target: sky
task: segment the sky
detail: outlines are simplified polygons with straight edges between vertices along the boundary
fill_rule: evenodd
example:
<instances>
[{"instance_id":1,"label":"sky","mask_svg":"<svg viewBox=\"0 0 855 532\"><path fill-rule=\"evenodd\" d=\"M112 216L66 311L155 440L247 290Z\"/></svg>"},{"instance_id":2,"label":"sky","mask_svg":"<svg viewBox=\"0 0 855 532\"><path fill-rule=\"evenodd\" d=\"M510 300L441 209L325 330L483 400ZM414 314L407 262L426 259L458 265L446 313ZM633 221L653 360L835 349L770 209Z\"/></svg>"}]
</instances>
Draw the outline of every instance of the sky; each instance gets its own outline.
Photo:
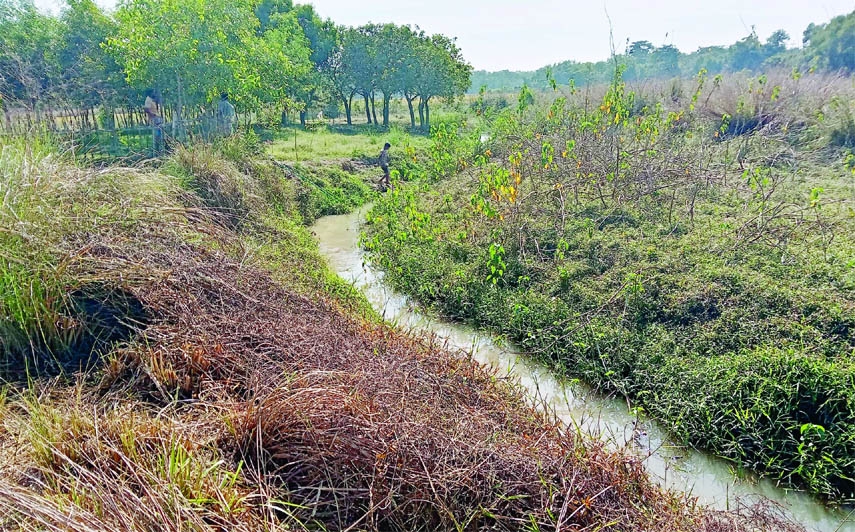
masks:
<instances>
[{"instance_id":1,"label":"sky","mask_svg":"<svg viewBox=\"0 0 855 532\"><path fill-rule=\"evenodd\" d=\"M835 16L855 11L855 0L572 0L560 1L538 0L444 0L419 1L403 0L296 0L296 3L312 3L323 18L331 18L338 24L359 25L369 22L390 22L415 25L430 33L440 33L457 38L465 58L478 70L535 70L543 66L568 60L595 61L607 58L610 52L610 19L617 51L623 50L627 41L647 40L658 46L671 43L686 53L703 46L731 44L749 34L753 26L763 41L777 29L784 29L791 37L790 46L801 45L802 33L809 23L824 23ZM59 2L55 0L36 0L37 6L55 10ZM115 0L98 0L99 4L109 7L115 4Z\"/></svg>"}]
</instances>

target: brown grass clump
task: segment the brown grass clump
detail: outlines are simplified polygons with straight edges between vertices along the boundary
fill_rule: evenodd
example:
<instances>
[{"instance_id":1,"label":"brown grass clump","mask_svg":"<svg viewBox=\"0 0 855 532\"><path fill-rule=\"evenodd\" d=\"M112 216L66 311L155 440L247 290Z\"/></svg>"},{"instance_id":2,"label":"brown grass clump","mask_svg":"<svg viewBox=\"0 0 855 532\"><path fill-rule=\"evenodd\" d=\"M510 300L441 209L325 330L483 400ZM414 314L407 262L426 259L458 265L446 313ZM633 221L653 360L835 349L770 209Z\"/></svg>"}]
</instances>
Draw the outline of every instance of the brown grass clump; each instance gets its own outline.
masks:
<instances>
[{"instance_id":1,"label":"brown grass clump","mask_svg":"<svg viewBox=\"0 0 855 532\"><path fill-rule=\"evenodd\" d=\"M140 299L166 319L145 331L146 355L132 349L125 352L127 368L136 376L135 387L164 402L177 392L183 398L222 406L226 429L217 445L235 462L245 462L253 484L266 483L279 499L290 501L289 520L337 529L401 530L516 529L526 526L593 529L606 523L643 530L704 529L702 515L685 510L686 502L653 488L636 460L582 440L524 401L522 391L466 358L382 327L353 321L326 302L316 303L281 289L262 272L242 267L213 252L195 256L173 257L157 268L173 271L169 279L140 291ZM114 383L126 383L129 375L116 373Z\"/></svg>"},{"instance_id":2,"label":"brown grass clump","mask_svg":"<svg viewBox=\"0 0 855 532\"><path fill-rule=\"evenodd\" d=\"M547 509L558 518L583 526L612 521L651 524L675 518L668 508L673 500L649 486L637 462L581 442L524 402L520 392L467 359L383 328L353 321L327 304L317 304L276 287L263 272L240 268L223 257L208 253L202 256L174 258L156 269L172 269L170 278L140 291L140 299L166 319L145 331L146 352L127 348L102 385L115 386L130 381L148 397L166 403L172 396L228 405L228 430L218 443L238 462L243 460L262 478L276 486L279 496L307 509L291 512L301 521L314 521L335 529L359 522L371 529L452 529L470 522L469 529L488 523L508 530L532 521L548 524ZM640 509L632 509L631 500L648 500ZM652 503L662 508L643 508Z\"/></svg>"},{"instance_id":3,"label":"brown grass clump","mask_svg":"<svg viewBox=\"0 0 855 532\"><path fill-rule=\"evenodd\" d=\"M311 300L274 281L227 224L211 223L223 214L217 207L182 209L169 206L185 218L173 226L99 233L95 228L65 236L61 248L79 247L73 270L79 275L96 274L140 302L150 319L133 340L115 347L97 372L68 381L43 382L0 398L0 528L7 530L407 530L796 530L772 515L753 513L709 513L650 484L638 460L567 431L559 422L528 402L521 387L428 339L419 339L348 315L330 299Z\"/></svg>"}]
</instances>

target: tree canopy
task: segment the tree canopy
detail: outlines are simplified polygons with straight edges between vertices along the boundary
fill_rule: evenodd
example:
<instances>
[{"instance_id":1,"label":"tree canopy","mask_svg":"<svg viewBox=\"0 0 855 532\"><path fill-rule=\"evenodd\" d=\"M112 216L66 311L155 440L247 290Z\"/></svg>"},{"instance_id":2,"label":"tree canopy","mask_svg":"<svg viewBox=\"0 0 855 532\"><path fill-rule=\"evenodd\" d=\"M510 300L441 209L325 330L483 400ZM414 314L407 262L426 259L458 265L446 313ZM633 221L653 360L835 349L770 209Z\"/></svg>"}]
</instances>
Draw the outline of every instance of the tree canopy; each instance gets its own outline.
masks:
<instances>
[{"instance_id":1,"label":"tree canopy","mask_svg":"<svg viewBox=\"0 0 855 532\"><path fill-rule=\"evenodd\" d=\"M811 24L804 33L804 41L807 53L815 65L833 70L844 70L850 72L855 72L855 12L834 18L828 24L818 25Z\"/></svg>"},{"instance_id":2,"label":"tree canopy","mask_svg":"<svg viewBox=\"0 0 855 532\"><path fill-rule=\"evenodd\" d=\"M855 12L848 15L836 17L827 24L808 26L803 39L803 48L788 48L791 37L785 30L776 30L763 41L753 29L747 36L728 46L707 46L690 53L683 53L672 45L657 46L646 40L627 42L626 49L615 58L626 67L623 76L625 80L664 79L678 77L693 77L703 69L712 74L746 71L758 72L777 67L804 70L815 68L852 73L855 69ZM614 61L584 62L568 61L548 66L532 72L489 72L479 71L472 73L473 82L469 90L476 93L482 85L493 90L518 90L524 85L543 90L549 89L548 70L558 82L565 83L573 80L576 85L607 83L614 75Z\"/></svg>"},{"instance_id":3,"label":"tree canopy","mask_svg":"<svg viewBox=\"0 0 855 532\"><path fill-rule=\"evenodd\" d=\"M371 24L355 28L339 26L320 17L311 5L298 5L289 0L124 0L113 14L104 11L92 0L67 0L57 17L39 11L30 0L0 0L0 101L5 109L20 109L37 113L49 108L90 109L126 104L138 105L144 91L154 90L173 108L180 123L182 110L208 106L225 92L241 111L277 110L284 115L297 110L303 122L310 107L343 105L350 124L354 96L364 98L367 122L388 125L391 98L404 97L409 105L411 125L416 126L415 105L418 101L420 126L429 127L431 101L435 98L451 98L464 92L469 85L471 70L453 39L440 35L428 35L417 28L387 24Z\"/></svg>"},{"instance_id":4,"label":"tree canopy","mask_svg":"<svg viewBox=\"0 0 855 532\"><path fill-rule=\"evenodd\" d=\"M406 26L386 24L340 29L338 46L324 70L334 93L344 106L349 124L352 120L351 112L353 98L359 94L365 100L366 116L369 123L377 121L375 95L379 93L382 99L382 124L389 125L389 98L399 94L406 99L410 112L411 126L416 127L414 102L418 101L420 127L430 128L430 103L433 98L450 98L463 93L469 87L472 68L464 59L454 40L441 35L428 35L423 31Z\"/></svg>"}]
</instances>

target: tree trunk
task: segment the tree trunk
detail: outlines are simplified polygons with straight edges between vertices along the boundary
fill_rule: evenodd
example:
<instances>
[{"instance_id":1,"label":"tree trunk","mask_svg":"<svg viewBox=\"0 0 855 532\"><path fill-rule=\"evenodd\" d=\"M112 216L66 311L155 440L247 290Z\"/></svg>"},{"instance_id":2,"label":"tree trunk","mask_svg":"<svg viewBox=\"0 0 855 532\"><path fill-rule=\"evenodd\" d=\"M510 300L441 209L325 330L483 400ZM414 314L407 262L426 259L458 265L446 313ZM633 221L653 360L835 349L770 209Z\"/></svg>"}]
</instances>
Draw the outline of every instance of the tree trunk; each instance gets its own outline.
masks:
<instances>
[{"instance_id":1,"label":"tree trunk","mask_svg":"<svg viewBox=\"0 0 855 532\"><path fill-rule=\"evenodd\" d=\"M372 124L371 112L370 107L370 103L369 98L367 93L363 95L365 107L365 110L367 118L367 122L369 125Z\"/></svg>"},{"instance_id":2,"label":"tree trunk","mask_svg":"<svg viewBox=\"0 0 855 532\"><path fill-rule=\"evenodd\" d=\"M426 99L424 103L425 115L425 126L426 131L430 132L430 116L429 99L430 98Z\"/></svg>"},{"instance_id":3,"label":"tree trunk","mask_svg":"<svg viewBox=\"0 0 855 532\"><path fill-rule=\"evenodd\" d=\"M413 100L407 97L406 98L406 99L410 116L411 120L411 129L415 129L416 126L414 109L413 104Z\"/></svg>"},{"instance_id":4,"label":"tree trunk","mask_svg":"<svg viewBox=\"0 0 855 532\"><path fill-rule=\"evenodd\" d=\"M183 85L180 75L177 78L178 85L177 98L177 105L176 105L173 117L173 138L180 140L184 140L185 137L184 132L183 116L182 115L184 102L183 99Z\"/></svg>"},{"instance_id":5,"label":"tree trunk","mask_svg":"<svg viewBox=\"0 0 855 532\"><path fill-rule=\"evenodd\" d=\"M346 98L343 98L343 103L345 111L346 117L346 122L348 126L352 125L352 114L351 116L352 108L352 96L350 99Z\"/></svg>"},{"instance_id":6,"label":"tree trunk","mask_svg":"<svg viewBox=\"0 0 855 532\"><path fill-rule=\"evenodd\" d=\"M419 125L420 129L424 129L424 121L425 123L424 114L424 101L420 99L418 106L419 114Z\"/></svg>"},{"instance_id":7,"label":"tree trunk","mask_svg":"<svg viewBox=\"0 0 855 532\"><path fill-rule=\"evenodd\" d=\"M380 124L379 123L377 119L376 111L375 96L374 92L372 91L370 96L371 110L372 115L375 126L376 125Z\"/></svg>"},{"instance_id":8,"label":"tree trunk","mask_svg":"<svg viewBox=\"0 0 855 532\"><path fill-rule=\"evenodd\" d=\"M391 96L389 96L384 94L383 109L383 126L388 128L389 124L390 104Z\"/></svg>"}]
</instances>

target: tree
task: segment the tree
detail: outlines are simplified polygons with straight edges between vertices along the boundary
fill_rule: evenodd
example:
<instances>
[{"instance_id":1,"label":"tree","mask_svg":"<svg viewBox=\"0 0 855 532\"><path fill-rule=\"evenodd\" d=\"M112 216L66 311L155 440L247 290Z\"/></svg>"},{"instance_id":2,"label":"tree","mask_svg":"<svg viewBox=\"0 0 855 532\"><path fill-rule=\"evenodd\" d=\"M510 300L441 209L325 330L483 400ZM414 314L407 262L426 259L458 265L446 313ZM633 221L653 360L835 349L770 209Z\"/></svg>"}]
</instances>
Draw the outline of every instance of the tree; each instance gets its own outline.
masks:
<instances>
[{"instance_id":1,"label":"tree","mask_svg":"<svg viewBox=\"0 0 855 532\"><path fill-rule=\"evenodd\" d=\"M62 29L57 55L61 73L64 95L73 106L92 109L100 105L106 110L117 104L120 98L127 99L129 95L121 66L116 62L115 58L105 52L103 44L118 28L114 21L109 17L91 0L68 0L67 6L62 12L60 19ZM103 114L112 123L112 111Z\"/></svg>"},{"instance_id":2,"label":"tree","mask_svg":"<svg viewBox=\"0 0 855 532\"><path fill-rule=\"evenodd\" d=\"M376 123L376 112L372 113L371 104L373 100L376 80L376 69L371 31L366 27L348 30L346 53L344 64L349 71L349 75L355 87L355 92L363 97L367 121L368 124Z\"/></svg>"},{"instance_id":3,"label":"tree","mask_svg":"<svg viewBox=\"0 0 855 532\"><path fill-rule=\"evenodd\" d=\"M173 128L180 128L182 107L187 104L213 101L220 92L229 92L238 103L250 108L266 103L284 102L296 81L310 67L308 43L294 15L271 10L266 27L255 13L254 0L135 0L122 5L116 15L119 26L117 34L108 40L109 48L123 66L128 82L137 87L157 87L176 102L176 118Z\"/></svg>"},{"instance_id":4,"label":"tree","mask_svg":"<svg viewBox=\"0 0 855 532\"><path fill-rule=\"evenodd\" d=\"M379 123L376 113L375 94L379 92L382 96L382 122L385 127L389 124L390 100L397 94L403 95L408 103L411 125L415 128L415 111L412 103L419 99L420 127L429 128L430 101L436 97L451 97L464 93L470 84L471 68L464 60L454 40L440 35L430 36L406 26L368 24L357 28L339 28L336 49L323 69L331 91L343 104L350 124L353 97L358 94L364 97L367 123Z\"/></svg>"},{"instance_id":5,"label":"tree","mask_svg":"<svg viewBox=\"0 0 855 532\"><path fill-rule=\"evenodd\" d=\"M642 41L636 41L630 44L627 50L628 55L635 56L645 56L651 53L655 50L655 46L649 41L644 40Z\"/></svg>"},{"instance_id":6,"label":"tree","mask_svg":"<svg viewBox=\"0 0 855 532\"><path fill-rule=\"evenodd\" d=\"M772 56L786 51L786 44L790 39L789 35L784 29L779 29L772 34L767 40L764 47L767 56Z\"/></svg>"},{"instance_id":7,"label":"tree","mask_svg":"<svg viewBox=\"0 0 855 532\"><path fill-rule=\"evenodd\" d=\"M416 128L414 103L419 96L419 85L422 73L425 67L424 44L426 38L423 32L414 32L411 28L407 27L408 34L404 40L402 54L403 58L401 62L399 75L400 91L407 103L410 119L411 128Z\"/></svg>"},{"instance_id":8,"label":"tree","mask_svg":"<svg viewBox=\"0 0 855 532\"><path fill-rule=\"evenodd\" d=\"M696 73L704 69L712 73L719 73L724 71L728 66L730 62L730 56L727 48L720 46L710 46L708 47L703 47L692 53L681 57L681 71L684 75L690 73Z\"/></svg>"},{"instance_id":9,"label":"tree","mask_svg":"<svg viewBox=\"0 0 855 532\"><path fill-rule=\"evenodd\" d=\"M422 51L423 57L422 71L417 82L418 87L420 126L424 129L430 129L430 100L435 97L443 97L450 98L464 93L470 85L472 68L463 58L460 50L457 46L455 40L438 34L428 38L424 38Z\"/></svg>"},{"instance_id":10,"label":"tree","mask_svg":"<svg viewBox=\"0 0 855 532\"><path fill-rule=\"evenodd\" d=\"M382 117L384 127L388 127L389 123L390 102L393 95L403 91L405 71L408 62L407 53L414 51L410 45L414 37L409 27L404 26L398 27L392 24L386 24L376 29L373 35L375 52L373 59L376 65L377 80L375 84L383 97Z\"/></svg>"},{"instance_id":11,"label":"tree","mask_svg":"<svg viewBox=\"0 0 855 532\"><path fill-rule=\"evenodd\" d=\"M331 91L336 98L342 102L345 112L347 124L352 126L352 101L359 89L354 73L353 64L355 52L354 29L338 28L336 34L336 45L330 55L329 59L323 67L322 72L327 81Z\"/></svg>"},{"instance_id":12,"label":"tree","mask_svg":"<svg viewBox=\"0 0 855 532\"><path fill-rule=\"evenodd\" d=\"M751 34L731 46L729 50L731 54L731 62L730 66L732 70L737 71L746 69L753 70L761 65L763 58L763 52L762 45L755 31L752 30Z\"/></svg>"},{"instance_id":13,"label":"tree","mask_svg":"<svg viewBox=\"0 0 855 532\"><path fill-rule=\"evenodd\" d=\"M249 8L247 3L227 4L223 1L183 0L136 0L122 5L116 14L119 25L118 33L108 40L110 50L123 66L128 83L138 87L157 87L176 101L176 119L173 125L173 134L181 125L182 106L189 101L201 101L232 84L231 60L237 51L232 43L247 41L247 33L254 30L250 19L244 15L242 7Z\"/></svg>"},{"instance_id":14,"label":"tree","mask_svg":"<svg viewBox=\"0 0 855 532\"><path fill-rule=\"evenodd\" d=\"M40 13L30 0L0 0L0 93L6 106L20 105L31 111L39 112L38 104L44 100L49 99L60 83L61 68L56 53L60 43L61 25L56 18Z\"/></svg>"},{"instance_id":15,"label":"tree","mask_svg":"<svg viewBox=\"0 0 855 532\"><path fill-rule=\"evenodd\" d=\"M264 0L254 9L259 22L258 32L264 41L270 41L273 36L278 42L268 43L285 55L277 60L291 63L290 73L279 73L280 79L288 79L293 81L287 84L285 94L279 95L279 100L285 102L287 106L299 108L300 123L305 126L309 107L313 105L324 81L321 71L335 46L335 27L331 21L322 21L311 5L295 5L289 0ZM307 48L309 53L307 58L300 48ZM283 108L283 117L287 113ZM293 102L297 105L287 105Z\"/></svg>"},{"instance_id":16,"label":"tree","mask_svg":"<svg viewBox=\"0 0 855 532\"><path fill-rule=\"evenodd\" d=\"M680 52L674 45L665 45L656 49L650 56L655 66L651 73L655 77L669 77L678 76L680 72L679 64Z\"/></svg>"},{"instance_id":17,"label":"tree","mask_svg":"<svg viewBox=\"0 0 855 532\"><path fill-rule=\"evenodd\" d=\"M844 70L850 72L855 72L855 12L846 15L836 17L826 24L817 26L812 23L805 32L804 39L807 55L819 65L832 70Z\"/></svg>"},{"instance_id":18,"label":"tree","mask_svg":"<svg viewBox=\"0 0 855 532\"><path fill-rule=\"evenodd\" d=\"M379 124L376 112L375 92L381 80L384 69L383 60L380 56L383 52L380 42L382 30L382 26L371 24L356 28L356 38L355 42L358 49L353 51L353 61L354 75L360 88L359 92L363 95L368 123Z\"/></svg>"},{"instance_id":19,"label":"tree","mask_svg":"<svg viewBox=\"0 0 855 532\"><path fill-rule=\"evenodd\" d=\"M309 83L313 72L308 41L305 37L295 12L277 14L275 25L271 25L259 35L248 36L239 48L235 49L231 58L232 78L227 80L225 86L238 102L248 109L258 109L264 106L276 106L281 108L283 113L292 108L298 108L304 113L306 95L302 92L311 90Z\"/></svg>"}]
</instances>

